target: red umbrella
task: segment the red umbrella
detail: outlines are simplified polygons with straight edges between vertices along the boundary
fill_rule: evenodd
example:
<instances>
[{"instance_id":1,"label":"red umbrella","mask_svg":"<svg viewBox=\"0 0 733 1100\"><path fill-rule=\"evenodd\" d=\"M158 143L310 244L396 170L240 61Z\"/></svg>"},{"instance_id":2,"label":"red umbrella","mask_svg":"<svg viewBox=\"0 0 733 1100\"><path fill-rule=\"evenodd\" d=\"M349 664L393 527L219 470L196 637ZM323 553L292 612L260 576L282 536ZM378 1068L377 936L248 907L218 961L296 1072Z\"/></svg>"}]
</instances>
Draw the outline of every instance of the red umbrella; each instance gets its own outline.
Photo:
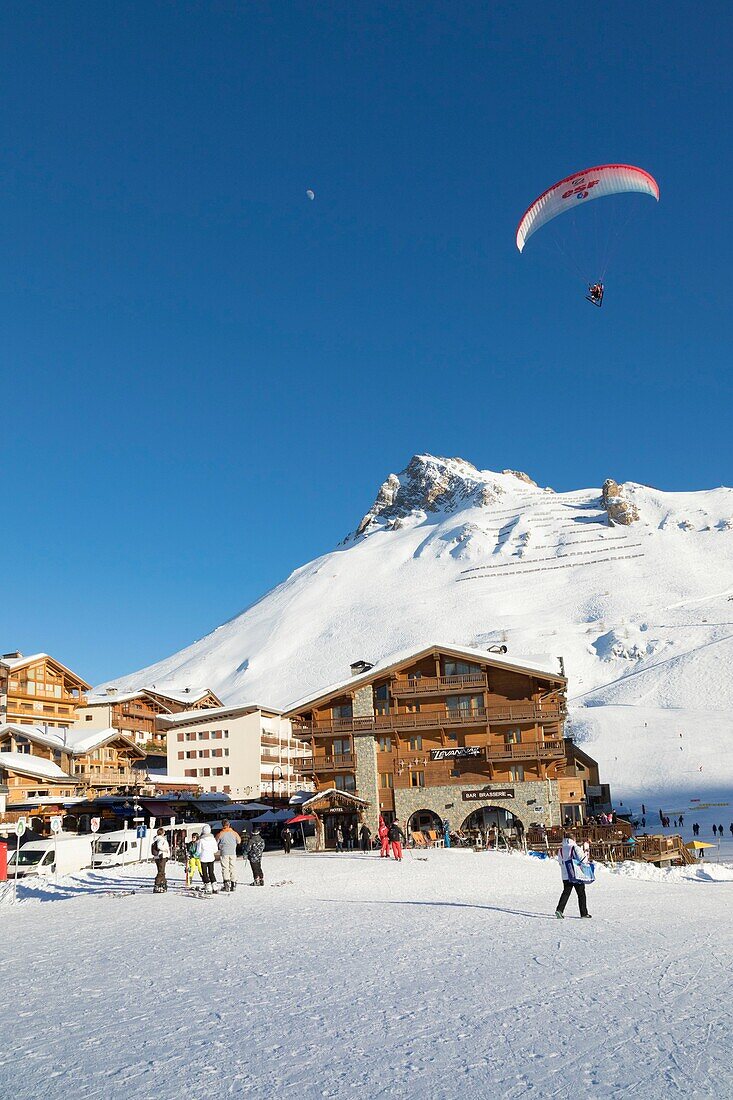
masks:
<instances>
[{"instance_id":1,"label":"red umbrella","mask_svg":"<svg viewBox=\"0 0 733 1100\"><path fill-rule=\"evenodd\" d=\"M310 821L316 821L316 817L313 815L309 815L299 814L290 819L286 823L287 825L294 824L300 824L304 850L307 851L305 840L305 836L302 823Z\"/></svg>"}]
</instances>

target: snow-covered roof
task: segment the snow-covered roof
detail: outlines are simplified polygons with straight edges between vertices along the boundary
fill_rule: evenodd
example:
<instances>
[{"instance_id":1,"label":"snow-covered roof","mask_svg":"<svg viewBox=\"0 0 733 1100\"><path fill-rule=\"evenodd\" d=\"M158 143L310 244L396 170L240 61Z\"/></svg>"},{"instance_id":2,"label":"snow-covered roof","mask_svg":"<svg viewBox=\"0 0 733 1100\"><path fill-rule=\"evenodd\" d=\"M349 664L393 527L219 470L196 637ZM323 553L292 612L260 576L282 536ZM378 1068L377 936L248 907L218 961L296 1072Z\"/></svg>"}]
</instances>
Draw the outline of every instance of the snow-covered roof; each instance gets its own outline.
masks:
<instances>
[{"instance_id":1,"label":"snow-covered roof","mask_svg":"<svg viewBox=\"0 0 733 1100\"><path fill-rule=\"evenodd\" d=\"M336 795L363 806L368 806L368 801L357 796L352 793L332 787L315 793L311 793L301 804L301 808L305 809L311 804L331 795Z\"/></svg>"},{"instance_id":2,"label":"snow-covered roof","mask_svg":"<svg viewBox=\"0 0 733 1100\"><path fill-rule=\"evenodd\" d=\"M29 664L44 660L48 660L61 669L83 686L87 690L92 686L87 683L75 672L47 653L37 653L29 656L23 656L12 658L2 658L0 662L11 671L24 667Z\"/></svg>"},{"instance_id":3,"label":"snow-covered roof","mask_svg":"<svg viewBox=\"0 0 733 1100\"><path fill-rule=\"evenodd\" d=\"M94 689L87 697L87 706L113 705L117 703L133 701L147 694L152 695L159 699L185 704L194 704L209 695L216 696L208 687L191 689L177 689L171 688L161 689L151 686L142 686L137 688L119 692L114 691L110 692L107 688Z\"/></svg>"},{"instance_id":4,"label":"snow-covered roof","mask_svg":"<svg viewBox=\"0 0 733 1100\"><path fill-rule=\"evenodd\" d=\"M26 753L8 752L0 752L0 768L34 778L52 780L70 780L73 779L56 764L52 761Z\"/></svg>"},{"instance_id":5,"label":"snow-covered roof","mask_svg":"<svg viewBox=\"0 0 733 1100\"><path fill-rule=\"evenodd\" d=\"M507 659L505 655L451 643L435 643L429 646L424 646L394 653L376 663L366 672L323 688L289 705L283 714L288 716L322 699L341 691L347 691L369 682L379 675L387 672L407 662L416 660L437 650L461 657L465 657L502 666L514 671L537 675L562 682L567 682L559 672Z\"/></svg>"},{"instance_id":6,"label":"snow-covered roof","mask_svg":"<svg viewBox=\"0 0 733 1100\"><path fill-rule=\"evenodd\" d=\"M158 721L164 725L175 725L195 723L206 723L226 717L238 717L249 713L262 712L269 715L279 715L283 713L278 709L257 704L244 704L240 705L225 706L200 710L180 712L176 714L158 716Z\"/></svg>"},{"instance_id":7,"label":"snow-covered roof","mask_svg":"<svg viewBox=\"0 0 733 1100\"><path fill-rule=\"evenodd\" d=\"M13 724L0 725L0 736L8 732L28 739L33 742L77 755L83 755L113 740L121 739L141 752L133 739L123 732L112 727L108 727L102 730L88 730L84 728L53 728L43 729L39 727Z\"/></svg>"}]
</instances>

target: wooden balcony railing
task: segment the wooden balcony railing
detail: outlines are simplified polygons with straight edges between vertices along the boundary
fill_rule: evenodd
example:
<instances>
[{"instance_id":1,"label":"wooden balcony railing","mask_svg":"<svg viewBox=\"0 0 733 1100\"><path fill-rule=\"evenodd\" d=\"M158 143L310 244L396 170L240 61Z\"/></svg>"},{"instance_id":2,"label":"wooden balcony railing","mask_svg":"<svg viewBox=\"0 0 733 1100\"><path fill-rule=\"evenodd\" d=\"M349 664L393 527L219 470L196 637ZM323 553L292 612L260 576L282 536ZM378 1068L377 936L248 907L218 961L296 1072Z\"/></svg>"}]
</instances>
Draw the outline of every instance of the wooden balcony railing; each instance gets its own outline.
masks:
<instances>
[{"instance_id":1,"label":"wooden balcony railing","mask_svg":"<svg viewBox=\"0 0 733 1100\"><path fill-rule=\"evenodd\" d=\"M105 769L107 770L86 770L74 773L72 777L75 786L86 786L131 785L136 782L136 773L130 770Z\"/></svg>"},{"instance_id":2,"label":"wooden balcony railing","mask_svg":"<svg viewBox=\"0 0 733 1100\"><path fill-rule=\"evenodd\" d=\"M302 723L297 731L301 734L318 736L377 731L435 728L521 721L560 721L565 715L564 709L556 704L542 704L530 702L511 702L468 710L458 709L438 709L407 713L398 713L360 717L338 718L311 723Z\"/></svg>"},{"instance_id":3,"label":"wooden balcony railing","mask_svg":"<svg viewBox=\"0 0 733 1100\"><path fill-rule=\"evenodd\" d=\"M403 680L396 680L391 683L390 690L393 697L432 695L466 691L484 691L487 686L487 679L485 673L478 672L465 674L436 677L422 677Z\"/></svg>"},{"instance_id":4,"label":"wooden balcony railing","mask_svg":"<svg viewBox=\"0 0 733 1100\"><path fill-rule=\"evenodd\" d=\"M499 746L491 745L485 748L486 759L491 761L500 760L547 759L561 759L565 757L565 749L563 740L547 740L545 741L530 741Z\"/></svg>"},{"instance_id":5,"label":"wooden balcony railing","mask_svg":"<svg viewBox=\"0 0 733 1100\"><path fill-rule=\"evenodd\" d=\"M325 757L294 757L292 763L294 768L307 774L323 772L337 771L343 769L349 770L355 768L355 754L342 754Z\"/></svg>"}]
</instances>

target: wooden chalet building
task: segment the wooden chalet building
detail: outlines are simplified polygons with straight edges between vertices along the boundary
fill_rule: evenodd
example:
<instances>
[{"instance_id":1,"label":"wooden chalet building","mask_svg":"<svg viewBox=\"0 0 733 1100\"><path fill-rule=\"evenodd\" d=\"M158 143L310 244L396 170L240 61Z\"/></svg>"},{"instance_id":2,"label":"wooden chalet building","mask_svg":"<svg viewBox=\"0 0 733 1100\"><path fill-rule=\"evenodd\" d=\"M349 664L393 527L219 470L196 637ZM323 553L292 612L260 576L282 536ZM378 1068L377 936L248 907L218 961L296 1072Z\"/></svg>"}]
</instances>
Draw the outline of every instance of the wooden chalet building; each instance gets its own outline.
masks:
<instances>
[{"instance_id":1,"label":"wooden chalet building","mask_svg":"<svg viewBox=\"0 0 733 1100\"><path fill-rule=\"evenodd\" d=\"M366 809L354 802L353 819L363 817L375 833L380 812L388 822L396 817L408 830L439 829L446 818L453 829L497 826L507 830L526 829L533 823L560 824L567 816L583 818L588 781L598 778L596 764L564 738L567 681L560 673L514 664L501 656L463 647L431 646L373 666L361 661L351 666L352 678L292 706L284 715L293 722L293 732L310 748L311 756L295 763L302 774L311 774L319 791L335 789L369 803ZM331 840L336 820L325 819L326 841Z\"/></svg>"},{"instance_id":2,"label":"wooden chalet building","mask_svg":"<svg viewBox=\"0 0 733 1100\"><path fill-rule=\"evenodd\" d=\"M184 688L180 690L169 689L165 691L152 687L119 693L115 688L110 687L105 690L91 694L77 713L77 721L92 729L114 728L128 735L139 745L148 746L153 750L165 751L166 737L165 732L157 723L158 717L184 712L216 708L222 705L218 697L208 688L198 689Z\"/></svg>"},{"instance_id":3,"label":"wooden chalet building","mask_svg":"<svg viewBox=\"0 0 733 1100\"><path fill-rule=\"evenodd\" d=\"M11 814L55 801L60 804L67 799L114 794L139 783L139 775L132 768L147 755L128 736L115 729L92 731L83 729L65 730L15 724L5 724L0 727L0 786L6 786L6 813Z\"/></svg>"},{"instance_id":4,"label":"wooden chalet building","mask_svg":"<svg viewBox=\"0 0 733 1100\"><path fill-rule=\"evenodd\" d=\"M42 652L25 658L19 651L0 656L0 723L14 723L22 725L39 725L54 728L70 726L75 722L78 708L85 704L90 685L54 658Z\"/></svg>"}]
</instances>

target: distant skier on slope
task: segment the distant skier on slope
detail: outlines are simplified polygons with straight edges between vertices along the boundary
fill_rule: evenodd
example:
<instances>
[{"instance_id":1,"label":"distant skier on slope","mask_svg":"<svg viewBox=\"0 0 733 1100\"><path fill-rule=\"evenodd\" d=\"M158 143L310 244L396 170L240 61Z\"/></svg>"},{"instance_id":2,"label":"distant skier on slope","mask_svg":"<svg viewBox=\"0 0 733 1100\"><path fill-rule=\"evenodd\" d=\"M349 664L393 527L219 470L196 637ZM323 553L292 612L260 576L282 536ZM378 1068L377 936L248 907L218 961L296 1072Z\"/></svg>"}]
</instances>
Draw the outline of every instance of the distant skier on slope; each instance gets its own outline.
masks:
<instances>
[{"instance_id":1,"label":"distant skier on slope","mask_svg":"<svg viewBox=\"0 0 733 1100\"><path fill-rule=\"evenodd\" d=\"M587 908L585 888L586 881L593 881L590 877L590 862L586 853L576 843L572 830L566 828L562 844L558 852L557 859L560 864L563 882L563 890L556 909L556 916L560 919L564 919L564 910L571 893L574 888L577 894L580 914L581 918L590 918Z\"/></svg>"}]
</instances>

